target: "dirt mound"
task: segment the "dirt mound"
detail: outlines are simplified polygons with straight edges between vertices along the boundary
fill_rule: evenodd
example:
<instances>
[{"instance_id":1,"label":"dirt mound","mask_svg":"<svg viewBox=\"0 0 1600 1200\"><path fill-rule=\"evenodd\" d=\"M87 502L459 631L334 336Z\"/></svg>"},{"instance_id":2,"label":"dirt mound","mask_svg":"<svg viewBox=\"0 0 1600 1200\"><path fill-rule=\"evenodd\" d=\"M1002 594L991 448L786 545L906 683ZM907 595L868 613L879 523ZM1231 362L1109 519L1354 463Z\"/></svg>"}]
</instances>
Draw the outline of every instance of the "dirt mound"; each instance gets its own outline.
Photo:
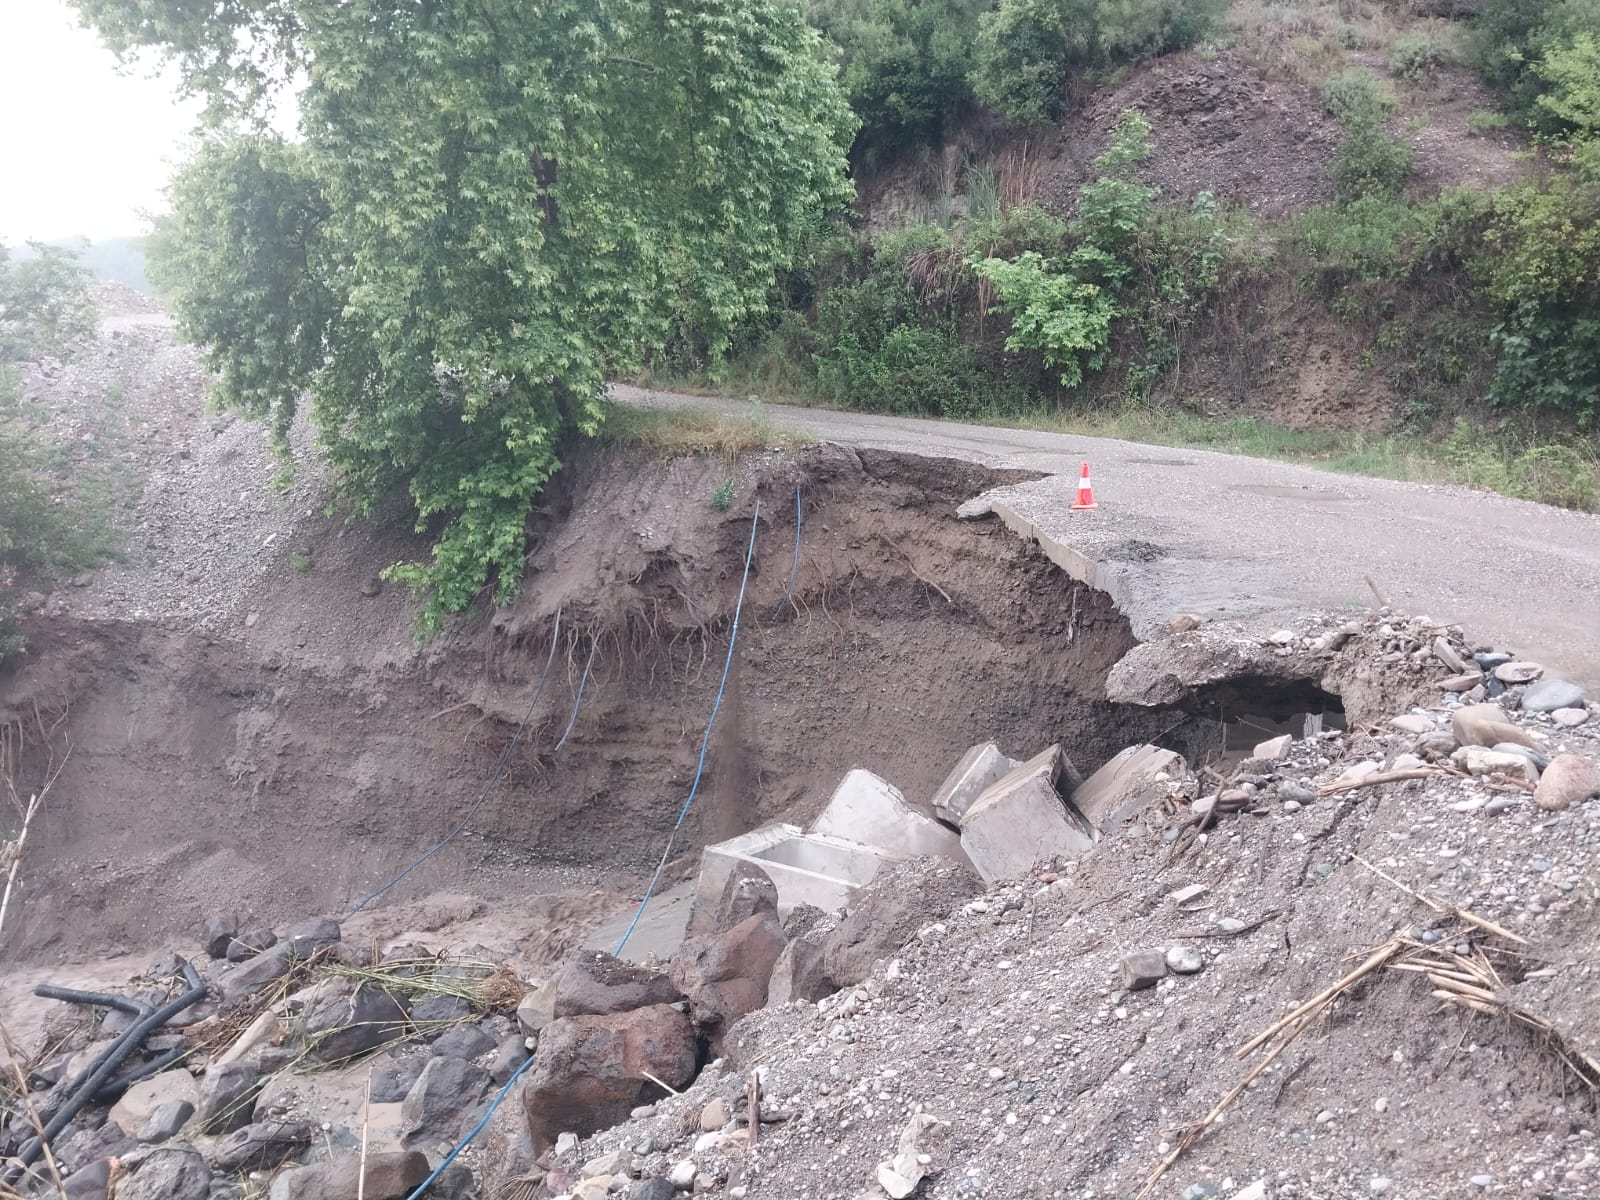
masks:
<instances>
[{"instance_id":1,"label":"dirt mound","mask_svg":"<svg viewBox=\"0 0 1600 1200\"><path fill-rule=\"evenodd\" d=\"M729 1036L729 1062L647 1116L587 1140L569 1160L575 1167L619 1147L649 1146L634 1168L648 1178L692 1161L721 1194L760 1197L870 1197L917 1114L948 1124L927 1132L920 1196L1140 1196L1269 1200L1369 1196L1452 1198L1494 1193L1577 1198L1600 1189L1595 1097L1575 1056L1600 1049L1600 976L1595 975L1597 895L1589 884L1600 827L1600 801L1548 813L1510 782L1437 773L1378 786L1342 786L1451 734L1437 690L1427 711L1407 714L1407 733L1384 726L1302 742L1267 774L1254 812L1229 818L1197 841L1157 813L1052 876L994 890L922 929L857 989L748 1016ZM1387 948L1394 964L1443 964L1431 975L1384 965L1344 988L1146 1193L1142 1185L1266 1054L1233 1052ZM761 1077L763 1124L753 1151L734 1124L718 1139L681 1134L712 1101L737 1117L749 1072ZM1600 758L1594 721L1573 732L1525 715L1544 749ZM1150 988L1129 991L1121 961L1140 950L1182 965ZM1499 974L1473 1010L1458 989L1482 971Z\"/></svg>"},{"instance_id":2,"label":"dirt mound","mask_svg":"<svg viewBox=\"0 0 1600 1200\"><path fill-rule=\"evenodd\" d=\"M1281 217L1331 199L1332 189L1325 172L1343 136L1320 103L1297 84L1271 79L1230 53L1207 59L1191 54L1159 59L1135 69L1123 83L1096 92L1088 106L1063 126L1058 140L1044 149L1042 196L1048 206L1066 211L1073 205L1077 189L1093 179L1093 159L1106 147L1111 129L1122 112L1131 108L1144 112L1154 125L1153 152L1141 175L1160 188L1166 203L1182 203L1207 190L1223 203L1238 205L1257 217Z\"/></svg>"}]
</instances>

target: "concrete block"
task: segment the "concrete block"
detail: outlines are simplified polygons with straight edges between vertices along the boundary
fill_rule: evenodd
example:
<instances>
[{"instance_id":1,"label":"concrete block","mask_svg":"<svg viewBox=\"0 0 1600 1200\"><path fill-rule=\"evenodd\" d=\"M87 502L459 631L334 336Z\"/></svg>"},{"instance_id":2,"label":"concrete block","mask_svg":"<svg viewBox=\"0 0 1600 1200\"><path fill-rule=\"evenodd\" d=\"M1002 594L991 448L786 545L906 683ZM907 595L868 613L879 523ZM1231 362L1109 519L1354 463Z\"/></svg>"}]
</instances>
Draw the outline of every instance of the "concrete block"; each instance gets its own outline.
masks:
<instances>
[{"instance_id":1,"label":"concrete block","mask_svg":"<svg viewBox=\"0 0 1600 1200\"><path fill-rule=\"evenodd\" d=\"M1023 876L1039 861L1056 857L1074 857L1093 847L1095 830L1057 790L1057 781L1068 775L1069 765L1059 746L1053 746L986 789L968 810L962 821L961 842L974 866L987 884Z\"/></svg>"},{"instance_id":2,"label":"concrete block","mask_svg":"<svg viewBox=\"0 0 1600 1200\"><path fill-rule=\"evenodd\" d=\"M1003 755L996 743L986 742L971 747L956 765L935 793L932 802L933 811L938 818L958 827L962 817L982 792L1022 764Z\"/></svg>"},{"instance_id":3,"label":"concrete block","mask_svg":"<svg viewBox=\"0 0 1600 1200\"><path fill-rule=\"evenodd\" d=\"M900 791L872 772L853 768L843 779L824 810L811 827L812 834L840 838L884 851L896 858L939 856L966 862L957 833L909 806Z\"/></svg>"},{"instance_id":4,"label":"concrete block","mask_svg":"<svg viewBox=\"0 0 1600 1200\"><path fill-rule=\"evenodd\" d=\"M1148 744L1128 747L1116 755L1073 791L1072 801L1084 818L1104 835L1125 823L1163 792L1162 781L1156 777L1164 773L1170 778L1181 779L1187 775L1187 766L1179 754Z\"/></svg>"},{"instance_id":5,"label":"concrete block","mask_svg":"<svg viewBox=\"0 0 1600 1200\"><path fill-rule=\"evenodd\" d=\"M760 866L777 888L779 916L786 916L799 904L810 904L828 913L847 906L859 890L873 879L884 864L895 859L887 852L837 837L820 834L806 834L798 826L776 823L704 849L696 889L696 904L715 907L736 862L744 859Z\"/></svg>"}]
</instances>

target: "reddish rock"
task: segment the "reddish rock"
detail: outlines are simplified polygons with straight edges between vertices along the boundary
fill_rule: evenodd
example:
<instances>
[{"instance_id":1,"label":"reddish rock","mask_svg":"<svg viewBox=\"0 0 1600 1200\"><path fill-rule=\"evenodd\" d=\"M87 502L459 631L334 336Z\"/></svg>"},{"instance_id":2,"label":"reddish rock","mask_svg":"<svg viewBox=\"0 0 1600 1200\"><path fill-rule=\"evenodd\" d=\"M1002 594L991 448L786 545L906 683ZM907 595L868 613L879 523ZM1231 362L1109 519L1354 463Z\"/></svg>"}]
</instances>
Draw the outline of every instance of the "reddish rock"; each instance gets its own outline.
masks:
<instances>
[{"instance_id":1,"label":"reddish rock","mask_svg":"<svg viewBox=\"0 0 1600 1200\"><path fill-rule=\"evenodd\" d=\"M695 1076L699 1045L690 1019L672 1006L658 1005L619 1014L556 1019L543 1029L535 1062L528 1074L523 1100L529 1133L541 1151L550 1148L559 1132L571 1131L583 1136L625 1119L633 1108L661 1097L662 1091L650 1076L675 1089L685 1088Z\"/></svg>"},{"instance_id":2,"label":"reddish rock","mask_svg":"<svg viewBox=\"0 0 1600 1200\"><path fill-rule=\"evenodd\" d=\"M676 1003L683 997L666 973L621 960L605 951L581 951L569 958L557 979L553 1012L556 1018L590 1015L608 1015L656 1005Z\"/></svg>"},{"instance_id":3,"label":"reddish rock","mask_svg":"<svg viewBox=\"0 0 1600 1200\"><path fill-rule=\"evenodd\" d=\"M690 1003L690 1011L696 1023L715 1038L735 1020L764 1006L774 967L787 941L775 912L764 911L754 914L724 932L685 941L673 963L672 979Z\"/></svg>"}]
</instances>

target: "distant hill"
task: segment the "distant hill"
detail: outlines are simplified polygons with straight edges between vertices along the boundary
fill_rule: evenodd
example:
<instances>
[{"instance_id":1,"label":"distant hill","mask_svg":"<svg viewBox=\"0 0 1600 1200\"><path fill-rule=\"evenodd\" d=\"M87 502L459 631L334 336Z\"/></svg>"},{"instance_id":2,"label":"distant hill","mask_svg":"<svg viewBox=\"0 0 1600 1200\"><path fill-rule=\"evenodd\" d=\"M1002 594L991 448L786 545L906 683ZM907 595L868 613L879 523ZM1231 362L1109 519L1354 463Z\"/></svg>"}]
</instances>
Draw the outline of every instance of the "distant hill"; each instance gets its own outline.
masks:
<instances>
[{"instance_id":1,"label":"distant hill","mask_svg":"<svg viewBox=\"0 0 1600 1200\"><path fill-rule=\"evenodd\" d=\"M147 294L153 292L145 273L144 238L131 236L111 238L95 241L80 236L53 240L49 244L74 251L95 279L120 282ZM11 248L12 258L22 260L31 257L31 249L26 245Z\"/></svg>"}]
</instances>

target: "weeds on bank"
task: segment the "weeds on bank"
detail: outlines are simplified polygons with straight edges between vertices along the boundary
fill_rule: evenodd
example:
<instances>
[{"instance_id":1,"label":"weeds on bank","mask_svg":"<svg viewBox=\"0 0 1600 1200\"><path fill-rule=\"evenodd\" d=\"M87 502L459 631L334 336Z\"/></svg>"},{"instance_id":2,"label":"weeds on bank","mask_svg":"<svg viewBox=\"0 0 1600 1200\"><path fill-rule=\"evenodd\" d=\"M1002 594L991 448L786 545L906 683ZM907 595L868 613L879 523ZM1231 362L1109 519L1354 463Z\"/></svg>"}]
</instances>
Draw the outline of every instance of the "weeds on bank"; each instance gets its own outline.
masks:
<instances>
[{"instance_id":1,"label":"weeds on bank","mask_svg":"<svg viewBox=\"0 0 1600 1200\"><path fill-rule=\"evenodd\" d=\"M686 455L718 455L731 462L745 454L764 449L787 448L811 443L815 439L798 431L780 427L758 412L729 414L706 409L660 409L613 404L600 435L610 444L636 446L663 456Z\"/></svg>"}]
</instances>

